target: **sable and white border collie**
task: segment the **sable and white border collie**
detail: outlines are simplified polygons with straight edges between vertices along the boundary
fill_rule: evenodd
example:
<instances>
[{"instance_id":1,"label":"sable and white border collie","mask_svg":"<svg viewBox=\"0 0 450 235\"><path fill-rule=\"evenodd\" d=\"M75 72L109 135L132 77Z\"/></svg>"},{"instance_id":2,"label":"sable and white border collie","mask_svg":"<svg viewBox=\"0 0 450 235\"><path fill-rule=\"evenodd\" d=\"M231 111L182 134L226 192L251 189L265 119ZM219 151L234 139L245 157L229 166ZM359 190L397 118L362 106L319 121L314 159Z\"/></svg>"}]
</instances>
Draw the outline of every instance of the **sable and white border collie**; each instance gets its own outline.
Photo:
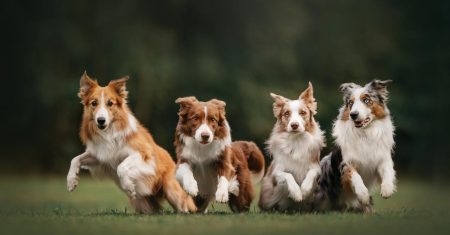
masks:
<instances>
[{"instance_id":1,"label":"sable and white border collie","mask_svg":"<svg viewBox=\"0 0 450 235\"><path fill-rule=\"evenodd\" d=\"M254 196L252 181L252 174L259 183L264 171L264 156L254 142L238 141L232 143L230 129L225 114L225 102L215 99L205 102L200 102L194 97L178 98L175 102L180 105L178 123L176 129L174 144L176 148L177 158L177 166L176 177L186 191L193 196L199 211L206 212L209 204L215 197L216 202L228 203L233 212L243 212L248 211Z\"/></svg>"},{"instance_id":2,"label":"sable and white border collie","mask_svg":"<svg viewBox=\"0 0 450 235\"><path fill-rule=\"evenodd\" d=\"M396 190L396 180L392 157L394 142L394 128L387 105L388 93L386 86L392 81L374 80L363 87L353 83L345 83L340 86L340 90L344 95L344 104L341 108L338 117L333 126L333 135L335 139L336 149L329 155L323 158L321 162L322 174L319 180L320 189L316 199L319 203L318 210L346 210L360 212L372 212L372 202L370 194L376 185L381 183L381 196L388 199Z\"/></svg>"},{"instance_id":3,"label":"sable and white border collie","mask_svg":"<svg viewBox=\"0 0 450 235\"><path fill-rule=\"evenodd\" d=\"M274 210L282 212L289 211L298 211L303 212L311 210L311 204L308 203L311 193L316 188L316 181L321 171L319 164L320 158L320 151L325 146L324 141L324 134L319 125L314 118L317 108L317 104L313 95L313 87L310 82L308 88L302 92L298 99L294 100L290 100L284 97L270 93L274 100L273 109L274 115L277 120L267 144L267 148L273 158L272 162L265 177L262 182L259 206L261 209L267 211Z\"/></svg>"},{"instance_id":4,"label":"sable and white border collie","mask_svg":"<svg viewBox=\"0 0 450 235\"><path fill-rule=\"evenodd\" d=\"M120 188L127 194L132 205L137 213L152 213L161 210L160 199L165 197L175 210L181 212L195 212L196 208L192 198L184 192L175 177L175 164L166 150L157 145L150 134L135 118L127 106L127 94L126 85L127 77L111 81L106 87L100 87L97 81L90 79L85 71L80 80L80 90L78 94L84 107L80 134L82 142L86 145L86 152L72 159L67 178L67 189L72 192L78 184L78 175L80 168L87 168L94 175L106 175L113 179Z\"/></svg>"}]
</instances>

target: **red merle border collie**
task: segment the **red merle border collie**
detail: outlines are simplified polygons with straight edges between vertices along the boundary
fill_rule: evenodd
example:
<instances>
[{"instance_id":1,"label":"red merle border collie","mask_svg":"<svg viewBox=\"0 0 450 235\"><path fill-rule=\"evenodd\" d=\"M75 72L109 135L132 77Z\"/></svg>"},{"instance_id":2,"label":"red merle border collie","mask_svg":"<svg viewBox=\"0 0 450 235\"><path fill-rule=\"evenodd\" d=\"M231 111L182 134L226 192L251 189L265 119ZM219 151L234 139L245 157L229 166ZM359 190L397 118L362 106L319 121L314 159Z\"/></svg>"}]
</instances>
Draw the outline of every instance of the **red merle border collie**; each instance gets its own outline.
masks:
<instances>
[{"instance_id":1,"label":"red merle border collie","mask_svg":"<svg viewBox=\"0 0 450 235\"><path fill-rule=\"evenodd\" d=\"M248 211L254 196L252 181L252 174L258 182L264 173L264 156L254 142L238 141L232 143L230 129L225 116L225 102L215 99L205 102L200 102L194 97L178 98L175 102L180 105L178 123L176 130L174 143L177 155L177 166L176 177L186 192L193 196L199 211L206 212L209 204L214 198L217 202L228 203L233 212L243 212Z\"/></svg>"},{"instance_id":2,"label":"red merle border collie","mask_svg":"<svg viewBox=\"0 0 450 235\"><path fill-rule=\"evenodd\" d=\"M318 210L344 210L360 212L372 212L372 202L370 194L376 186L381 185L381 196L388 199L396 190L396 180L392 154L394 143L394 128L387 105L388 94L387 86L391 81L374 80L364 86L351 83L345 83L340 86L340 90L344 95L344 104L341 108L337 119L334 124L332 134L335 139L336 149L329 155L323 158L321 162L322 175L319 180L320 188L316 196Z\"/></svg>"},{"instance_id":3,"label":"red merle border collie","mask_svg":"<svg viewBox=\"0 0 450 235\"><path fill-rule=\"evenodd\" d=\"M274 115L277 120L267 144L267 148L273 158L272 162L265 177L262 182L259 206L262 210L270 211L275 210L281 212L306 212L311 211L310 195L316 187L318 178L321 171L319 163L320 159L320 152L324 145L324 135L318 123L314 118L317 108L317 104L313 95L313 88L310 82L308 88L303 91L298 99L290 100L279 95L271 94L274 100L273 109Z\"/></svg>"},{"instance_id":4,"label":"red merle border collie","mask_svg":"<svg viewBox=\"0 0 450 235\"><path fill-rule=\"evenodd\" d=\"M105 175L113 179L120 188L127 194L132 205L137 213L152 213L161 210L160 199L166 198L175 210L181 212L195 212L196 208L192 198L188 196L179 184L175 177L175 164L166 150L157 145L150 134L137 120L127 106L127 92L125 84L129 77L111 81L107 86L102 87L85 73L81 76L79 96L84 106L84 110L80 132L81 140L86 146L86 151L80 155L72 159L67 178L67 189L72 192L78 184L78 175L80 168L88 168L93 175Z\"/></svg>"}]
</instances>

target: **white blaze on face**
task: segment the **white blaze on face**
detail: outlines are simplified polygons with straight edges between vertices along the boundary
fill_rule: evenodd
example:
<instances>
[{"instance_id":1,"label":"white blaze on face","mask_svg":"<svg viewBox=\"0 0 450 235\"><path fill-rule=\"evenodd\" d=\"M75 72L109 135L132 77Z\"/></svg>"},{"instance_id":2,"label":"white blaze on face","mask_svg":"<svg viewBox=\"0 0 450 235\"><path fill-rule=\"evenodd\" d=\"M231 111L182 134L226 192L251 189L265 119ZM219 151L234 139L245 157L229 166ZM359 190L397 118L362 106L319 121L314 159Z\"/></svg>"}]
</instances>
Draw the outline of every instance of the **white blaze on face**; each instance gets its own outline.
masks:
<instances>
[{"instance_id":1,"label":"white blaze on face","mask_svg":"<svg viewBox=\"0 0 450 235\"><path fill-rule=\"evenodd\" d=\"M300 103L304 101L297 100L293 100L295 101L289 101L288 106L289 109L291 113L291 116L290 116L287 128L288 132L294 131L298 131L301 132L305 131L305 122L301 116L300 115L300 108L302 105L302 103ZM291 125L296 123L297 125L298 123L298 128L295 130L293 129Z\"/></svg>"},{"instance_id":2,"label":"white blaze on face","mask_svg":"<svg viewBox=\"0 0 450 235\"><path fill-rule=\"evenodd\" d=\"M358 113L358 118L355 120L364 120L370 116L371 112L370 108L365 104L362 102L360 97L365 90L364 88L359 88L354 90L352 95L354 98L354 102L352 107L350 111L350 113Z\"/></svg>"},{"instance_id":3,"label":"white blaze on face","mask_svg":"<svg viewBox=\"0 0 450 235\"><path fill-rule=\"evenodd\" d=\"M104 92L102 92L100 102L100 106L95 115L95 121L98 125L99 124L98 120L102 118L105 120L104 125L104 126L108 126L110 121L110 119L108 111L106 107L105 99L104 96Z\"/></svg>"},{"instance_id":4,"label":"white blaze on face","mask_svg":"<svg viewBox=\"0 0 450 235\"><path fill-rule=\"evenodd\" d=\"M194 138L199 142L203 142L202 133L205 134L209 135L209 137L206 142L208 143L212 142L213 138L213 134L211 130L207 124L208 111L206 105L205 105L204 109L205 117L202 123L198 129L196 130Z\"/></svg>"}]
</instances>

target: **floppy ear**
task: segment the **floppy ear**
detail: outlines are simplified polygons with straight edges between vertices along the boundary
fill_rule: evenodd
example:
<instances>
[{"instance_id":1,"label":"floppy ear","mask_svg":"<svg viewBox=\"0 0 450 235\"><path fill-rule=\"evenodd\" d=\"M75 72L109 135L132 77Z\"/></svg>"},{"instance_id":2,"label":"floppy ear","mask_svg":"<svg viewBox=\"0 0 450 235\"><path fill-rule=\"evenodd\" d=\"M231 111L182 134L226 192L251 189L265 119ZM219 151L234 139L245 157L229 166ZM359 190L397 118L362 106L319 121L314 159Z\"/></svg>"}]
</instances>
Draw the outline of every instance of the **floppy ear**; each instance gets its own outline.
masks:
<instances>
[{"instance_id":1,"label":"floppy ear","mask_svg":"<svg viewBox=\"0 0 450 235\"><path fill-rule=\"evenodd\" d=\"M126 83L128 79L129 81L129 76L124 76L124 77L114 80L110 81L108 85L109 87L113 88L116 92L118 94L124 99L127 99L128 93L128 92L126 89Z\"/></svg>"},{"instance_id":2,"label":"floppy ear","mask_svg":"<svg viewBox=\"0 0 450 235\"><path fill-rule=\"evenodd\" d=\"M284 97L279 95L273 94L275 93L270 93L270 94L274 101L273 106L273 112L275 117L278 118L280 115L282 109L285 104L288 100Z\"/></svg>"},{"instance_id":3,"label":"floppy ear","mask_svg":"<svg viewBox=\"0 0 450 235\"><path fill-rule=\"evenodd\" d=\"M199 101L194 96L190 96L188 97L176 98L175 103L180 105L180 108L178 114L181 117L179 118L184 118L184 117L187 113L189 109L192 105L194 103Z\"/></svg>"},{"instance_id":4,"label":"floppy ear","mask_svg":"<svg viewBox=\"0 0 450 235\"><path fill-rule=\"evenodd\" d=\"M83 99L88 95L92 88L97 87L98 85L97 81L93 80L88 76L86 71L85 71L80 80L80 89L78 95L79 98Z\"/></svg>"},{"instance_id":5,"label":"floppy ear","mask_svg":"<svg viewBox=\"0 0 450 235\"><path fill-rule=\"evenodd\" d=\"M299 99L302 99L305 103L312 113L314 116L317 112L317 103L313 95L313 87L310 81L308 84L308 88L303 91L299 97Z\"/></svg>"},{"instance_id":6,"label":"floppy ear","mask_svg":"<svg viewBox=\"0 0 450 235\"><path fill-rule=\"evenodd\" d=\"M209 102L217 106L219 110L219 117L218 124L219 126L223 126L224 122L226 119L225 114L226 116L225 106L226 108L226 103L224 101L216 99L213 99L209 101Z\"/></svg>"},{"instance_id":7,"label":"floppy ear","mask_svg":"<svg viewBox=\"0 0 450 235\"><path fill-rule=\"evenodd\" d=\"M370 90L374 91L379 95L380 99L382 102L388 99L388 94L387 85L393 82L391 81L393 80L386 80L382 81L377 79L375 79L368 84L367 85Z\"/></svg>"}]
</instances>

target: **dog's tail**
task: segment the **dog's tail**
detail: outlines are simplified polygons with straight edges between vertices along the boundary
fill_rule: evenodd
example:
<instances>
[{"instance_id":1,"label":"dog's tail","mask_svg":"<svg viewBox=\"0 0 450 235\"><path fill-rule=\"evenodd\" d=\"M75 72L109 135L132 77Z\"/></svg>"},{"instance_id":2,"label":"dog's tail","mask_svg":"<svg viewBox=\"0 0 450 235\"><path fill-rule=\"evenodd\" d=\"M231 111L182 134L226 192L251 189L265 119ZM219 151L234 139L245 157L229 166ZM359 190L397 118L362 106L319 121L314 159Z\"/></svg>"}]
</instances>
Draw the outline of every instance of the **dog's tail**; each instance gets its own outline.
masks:
<instances>
[{"instance_id":1,"label":"dog's tail","mask_svg":"<svg viewBox=\"0 0 450 235\"><path fill-rule=\"evenodd\" d=\"M259 148L254 142L242 141L235 141L237 142L233 142L233 145L240 147L242 150L247 159L248 167L251 172L252 176L252 180L254 184L259 183L264 175L265 163L264 156L260 149Z\"/></svg>"}]
</instances>

